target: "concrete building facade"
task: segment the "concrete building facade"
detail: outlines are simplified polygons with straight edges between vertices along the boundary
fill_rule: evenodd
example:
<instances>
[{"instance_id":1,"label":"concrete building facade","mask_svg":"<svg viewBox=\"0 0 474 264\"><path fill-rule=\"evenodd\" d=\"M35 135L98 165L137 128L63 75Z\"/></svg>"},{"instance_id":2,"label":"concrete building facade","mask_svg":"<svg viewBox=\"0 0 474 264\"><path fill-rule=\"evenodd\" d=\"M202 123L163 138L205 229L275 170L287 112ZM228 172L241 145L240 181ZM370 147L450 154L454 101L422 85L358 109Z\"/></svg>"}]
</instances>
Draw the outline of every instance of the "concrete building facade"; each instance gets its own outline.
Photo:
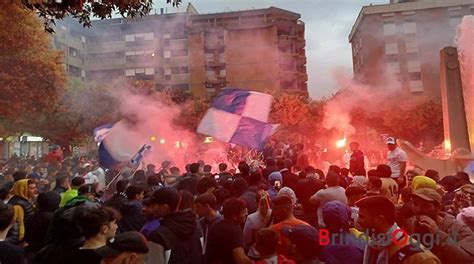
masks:
<instances>
[{"instance_id":1,"label":"concrete building facade","mask_svg":"<svg viewBox=\"0 0 474 264\"><path fill-rule=\"evenodd\" d=\"M168 14L163 13L150 15L144 18L131 20L122 18L97 21L93 21L91 29L85 29L71 18L57 24L54 47L65 51L65 62L70 76L75 80L100 82L122 77L144 80L154 83L156 89L180 89L200 97L209 97L215 95L224 87L238 87L258 91L293 93L308 97L304 29L304 25L299 14L273 7L254 10L200 15L193 6L189 5L185 12Z\"/></svg>"},{"instance_id":2,"label":"concrete building facade","mask_svg":"<svg viewBox=\"0 0 474 264\"><path fill-rule=\"evenodd\" d=\"M404 94L419 95L430 97L440 97L439 52L443 47L455 45L455 40L457 28L461 21L463 16L474 14L474 2L470 0L452 0L448 1L442 0L391 0L389 4L365 6L361 9L349 36L349 41L352 47L353 67L355 79L363 83L375 86L386 86L390 84L396 88L401 89Z\"/></svg>"}]
</instances>

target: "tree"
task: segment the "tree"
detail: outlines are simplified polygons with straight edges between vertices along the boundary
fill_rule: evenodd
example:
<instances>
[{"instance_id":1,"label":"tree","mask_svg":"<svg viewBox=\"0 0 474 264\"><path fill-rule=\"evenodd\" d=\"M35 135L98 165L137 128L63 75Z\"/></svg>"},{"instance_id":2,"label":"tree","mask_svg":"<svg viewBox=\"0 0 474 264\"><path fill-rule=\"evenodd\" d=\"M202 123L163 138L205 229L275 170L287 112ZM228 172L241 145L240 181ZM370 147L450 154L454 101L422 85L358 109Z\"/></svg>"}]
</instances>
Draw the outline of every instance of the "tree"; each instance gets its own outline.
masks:
<instances>
[{"instance_id":1,"label":"tree","mask_svg":"<svg viewBox=\"0 0 474 264\"><path fill-rule=\"evenodd\" d=\"M298 138L296 137L313 138L323 132L321 124L324 116L324 108L325 102L324 100L318 101L312 101L306 98L297 95L283 94L275 97L270 116L270 122L280 124L280 128L276 136L280 136L284 138L289 137Z\"/></svg>"},{"instance_id":2,"label":"tree","mask_svg":"<svg viewBox=\"0 0 474 264\"><path fill-rule=\"evenodd\" d=\"M17 119L13 124L9 124L10 131L17 132L27 132L41 136L54 142L61 145L72 145L84 142L87 138L91 138L93 129L101 125L108 123L112 123L119 118L115 110L117 107L117 102L110 92L113 86L95 85L90 85L77 89L69 89L59 103L54 112L48 113L35 113L26 118Z\"/></svg>"},{"instance_id":3,"label":"tree","mask_svg":"<svg viewBox=\"0 0 474 264\"><path fill-rule=\"evenodd\" d=\"M430 141L434 144L439 144L442 140L443 132L442 108L440 99L432 99L412 97L408 98L402 98L391 103L387 102L378 108L377 111L365 109L363 105L353 109L351 113L351 124L359 130L365 127L369 127L382 134L389 134L410 141L415 144L421 141Z\"/></svg>"},{"instance_id":4,"label":"tree","mask_svg":"<svg viewBox=\"0 0 474 264\"><path fill-rule=\"evenodd\" d=\"M51 50L51 36L43 31L40 20L30 11L24 10L18 5L1 2L0 7L0 49L0 91L0 122L6 122L5 118L11 120L37 113L50 113L54 111L57 104L66 89L67 79L61 52Z\"/></svg>"},{"instance_id":5,"label":"tree","mask_svg":"<svg viewBox=\"0 0 474 264\"><path fill-rule=\"evenodd\" d=\"M116 0L104 0L100 1L86 0L64 0L57 4L56 1L21 1L25 7L31 10L36 11L40 18L44 19L45 30L49 32L54 32L52 27L57 19L62 19L67 16L71 16L78 19L81 24L85 27L91 27L91 22L90 20L91 16L102 19L111 18L114 13L118 13L123 17L128 17L132 18L145 16L149 14L153 5L153 0L136 0L132 1ZM166 0L167 3L170 3L174 6L178 6L181 2L181 0Z\"/></svg>"}]
</instances>

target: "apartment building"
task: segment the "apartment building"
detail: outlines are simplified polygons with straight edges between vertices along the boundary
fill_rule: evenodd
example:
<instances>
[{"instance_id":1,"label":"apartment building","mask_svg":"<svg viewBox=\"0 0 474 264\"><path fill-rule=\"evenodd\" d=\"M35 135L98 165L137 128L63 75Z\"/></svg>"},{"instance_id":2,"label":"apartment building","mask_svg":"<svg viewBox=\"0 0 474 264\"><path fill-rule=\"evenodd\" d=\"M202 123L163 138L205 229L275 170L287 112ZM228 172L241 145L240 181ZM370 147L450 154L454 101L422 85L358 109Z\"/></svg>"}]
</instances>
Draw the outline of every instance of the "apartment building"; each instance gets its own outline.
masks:
<instances>
[{"instance_id":1,"label":"apartment building","mask_svg":"<svg viewBox=\"0 0 474 264\"><path fill-rule=\"evenodd\" d=\"M456 45L455 40L457 29L464 15L474 15L474 0L391 0L388 4L364 6L361 10L348 38L352 48L354 78L361 82L379 87L391 85L402 90L404 94L419 95L430 97L440 97L439 72L439 52L443 47Z\"/></svg>"},{"instance_id":2,"label":"apartment building","mask_svg":"<svg viewBox=\"0 0 474 264\"><path fill-rule=\"evenodd\" d=\"M208 14L199 14L190 3L185 12L168 14L162 11L146 17L132 20L122 18L93 21L90 29L84 28L71 18L58 23L54 43L55 47L65 52L65 63L71 78L83 81L105 82L122 77L138 79L154 83L156 89L180 89L200 97L210 97L218 93L222 87L238 87L251 90L292 93L308 97L304 31L304 25L299 14L273 7L264 9Z\"/></svg>"}]
</instances>

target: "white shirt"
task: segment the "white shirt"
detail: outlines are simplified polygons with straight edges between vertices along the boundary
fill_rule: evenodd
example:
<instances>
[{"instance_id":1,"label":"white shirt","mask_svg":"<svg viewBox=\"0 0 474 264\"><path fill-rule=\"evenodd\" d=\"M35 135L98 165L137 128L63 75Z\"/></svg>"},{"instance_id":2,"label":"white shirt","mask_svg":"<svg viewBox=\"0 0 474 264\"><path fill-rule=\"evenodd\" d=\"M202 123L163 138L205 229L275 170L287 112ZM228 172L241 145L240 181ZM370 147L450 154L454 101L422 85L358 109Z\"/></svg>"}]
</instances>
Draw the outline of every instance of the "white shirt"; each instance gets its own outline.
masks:
<instances>
[{"instance_id":1,"label":"white shirt","mask_svg":"<svg viewBox=\"0 0 474 264\"><path fill-rule=\"evenodd\" d=\"M104 170L100 167L96 170L91 172L96 176L97 176L98 180L98 190L102 190L105 186L105 174Z\"/></svg>"},{"instance_id":2,"label":"white shirt","mask_svg":"<svg viewBox=\"0 0 474 264\"><path fill-rule=\"evenodd\" d=\"M391 177L394 178L398 178L400 175L401 167L401 163L406 162L407 160L407 154L403 150L398 147L397 147L392 151L388 151L387 156L387 165L390 166L392 172Z\"/></svg>"},{"instance_id":3,"label":"white shirt","mask_svg":"<svg viewBox=\"0 0 474 264\"><path fill-rule=\"evenodd\" d=\"M88 173L84 176L85 184L92 184L99 183L99 181L98 177L91 172Z\"/></svg>"}]
</instances>

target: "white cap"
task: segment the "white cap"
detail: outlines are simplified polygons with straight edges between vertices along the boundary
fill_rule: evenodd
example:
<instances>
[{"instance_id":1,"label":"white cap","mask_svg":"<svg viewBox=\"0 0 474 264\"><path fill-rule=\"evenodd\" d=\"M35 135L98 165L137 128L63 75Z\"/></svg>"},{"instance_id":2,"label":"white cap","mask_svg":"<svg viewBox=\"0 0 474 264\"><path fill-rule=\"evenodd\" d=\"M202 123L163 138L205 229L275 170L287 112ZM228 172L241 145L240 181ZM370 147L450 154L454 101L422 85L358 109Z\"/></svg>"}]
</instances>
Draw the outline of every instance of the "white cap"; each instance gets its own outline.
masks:
<instances>
[{"instance_id":1,"label":"white cap","mask_svg":"<svg viewBox=\"0 0 474 264\"><path fill-rule=\"evenodd\" d=\"M395 138L391 137L388 137L386 140L386 144L396 144L396 142Z\"/></svg>"}]
</instances>

